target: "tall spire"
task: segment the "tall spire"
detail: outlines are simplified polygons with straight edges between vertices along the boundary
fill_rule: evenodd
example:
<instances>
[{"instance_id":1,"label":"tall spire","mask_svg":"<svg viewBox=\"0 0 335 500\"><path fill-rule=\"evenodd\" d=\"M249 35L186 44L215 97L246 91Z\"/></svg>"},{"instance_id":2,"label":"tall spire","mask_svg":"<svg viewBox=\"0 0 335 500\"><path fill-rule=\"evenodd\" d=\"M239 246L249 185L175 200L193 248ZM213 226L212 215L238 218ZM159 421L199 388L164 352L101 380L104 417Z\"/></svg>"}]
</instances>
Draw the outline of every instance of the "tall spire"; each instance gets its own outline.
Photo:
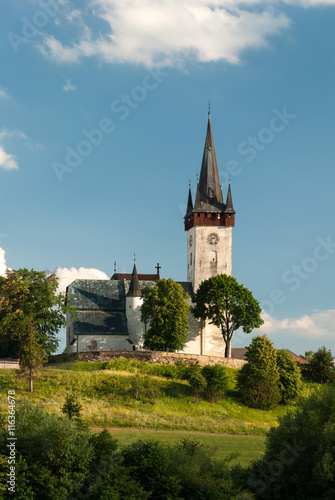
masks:
<instances>
[{"instance_id":1,"label":"tall spire","mask_svg":"<svg viewBox=\"0 0 335 500\"><path fill-rule=\"evenodd\" d=\"M236 212L233 207L232 197L231 193L230 180L229 181L229 185L227 195L226 204L226 208L224 212L224 213L229 214L236 214Z\"/></svg>"},{"instance_id":2,"label":"tall spire","mask_svg":"<svg viewBox=\"0 0 335 500\"><path fill-rule=\"evenodd\" d=\"M130 284L129 289L127 295L129 297L140 297L141 295L138 276L136 266L136 262L134 257L134 265Z\"/></svg>"},{"instance_id":3,"label":"tall spire","mask_svg":"<svg viewBox=\"0 0 335 500\"><path fill-rule=\"evenodd\" d=\"M199 182L198 189L201 202L211 205L222 204L223 200L219 177L216 159L215 151L210 118L210 111L208 114L208 121L206 137Z\"/></svg>"}]
</instances>

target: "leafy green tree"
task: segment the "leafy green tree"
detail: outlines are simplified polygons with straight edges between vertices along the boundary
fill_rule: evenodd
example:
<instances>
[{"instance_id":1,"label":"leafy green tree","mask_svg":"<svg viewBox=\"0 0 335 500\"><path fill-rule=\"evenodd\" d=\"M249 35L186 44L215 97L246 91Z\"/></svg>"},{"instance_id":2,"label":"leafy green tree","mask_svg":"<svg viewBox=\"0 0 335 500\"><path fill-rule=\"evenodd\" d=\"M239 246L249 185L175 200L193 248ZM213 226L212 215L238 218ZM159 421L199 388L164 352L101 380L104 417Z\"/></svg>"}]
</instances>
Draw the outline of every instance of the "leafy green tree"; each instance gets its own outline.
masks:
<instances>
[{"instance_id":1,"label":"leafy green tree","mask_svg":"<svg viewBox=\"0 0 335 500\"><path fill-rule=\"evenodd\" d=\"M240 328L246 333L250 333L255 328L259 328L263 323L261 316L261 307L250 291L240 284L231 276L221 274L208 279L201 283L192 301L196 304L193 308L193 313L196 318L204 320L208 319L215 325L221 329L222 334L225 345L225 357L231 357L231 340L234 332Z\"/></svg>"},{"instance_id":2,"label":"leafy green tree","mask_svg":"<svg viewBox=\"0 0 335 500\"><path fill-rule=\"evenodd\" d=\"M301 355L302 358L307 361L310 362L314 353L312 350L308 350L310 351L305 351L304 355Z\"/></svg>"},{"instance_id":3,"label":"leafy green tree","mask_svg":"<svg viewBox=\"0 0 335 500\"><path fill-rule=\"evenodd\" d=\"M227 383L228 379L225 368L220 365L216 364L214 365L208 365L204 366L202 370L202 374L207 382L205 392L207 399L211 402L217 402L219 398L223 395L227 387Z\"/></svg>"},{"instance_id":4,"label":"leafy green tree","mask_svg":"<svg viewBox=\"0 0 335 500\"><path fill-rule=\"evenodd\" d=\"M262 409L269 409L274 406L280 401L281 397L278 384L279 380L279 375L277 365L277 355L272 343L266 335L254 337L246 353L247 364L243 366L238 375L237 387L244 403L249 406Z\"/></svg>"},{"instance_id":5,"label":"leafy green tree","mask_svg":"<svg viewBox=\"0 0 335 500\"><path fill-rule=\"evenodd\" d=\"M335 369L333 356L330 350L328 350L324 345L314 352L310 360L309 365L304 366L304 374L310 379L316 382L320 383L324 383L335 380Z\"/></svg>"},{"instance_id":6,"label":"leafy green tree","mask_svg":"<svg viewBox=\"0 0 335 500\"><path fill-rule=\"evenodd\" d=\"M37 340L43 347L46 355L56 351L59 341L57 334L60 328L65 326L66 322L64 314L69 310L73 313L73 309L63 294L57 292L58 286L58 278L54 273L48 274L48 272L23 269L6 271L6 277L0 277L0 356L18 357L20 352L20 346L22 339L23 326L27 317L32 318Z\"/></svg>"},{"instance_id":7,"label":"leafy green tree","mask_svg":"<svg viewBox=\"0 0 335 500\"><path fill-rule=\"evenodd\" d=\"M269 500L302 500L307 499L311 500L330 499L335 498L335 384L327 384L307 398L300 398L296 410L288 413L283 417L279 417L279 427L272 427L268 433L264 458L251 466L246 486L253 489L257 498Z\"/></svg>"},{"instance_id":8,"label":"leafy green tree","mask_svg":"<svg viewBox=\"0 0 335 500\"><path fill-rule=\"evenodd\" d=\"M68 395L62 408L61 409L64 414L68 416L71 421L73 417L80 418L81 416L82 405L79 403L74 395Z\"/></svg>"},{"instance_id":9,"label":"leafy green tree","mask_svg":"<svg viewBox=\"0 0 335 500\"><path fill-rule=\"evenodd\" d=\"M281 402L286 403L296 398L301 392L302 386L301 371L296 361L292 357L287 350L283 349L281 350L277 350L277 365L279 376L279 380L278 382L281 395Z\"/></svg>"},{"instance_id":10,"label":"leafy green tree","mask_svg":"<svg viewBox=\"0 0 335 500\"><path fill-rule=\"evenodd\" d=\"M36 334L32 318L29 316L22 321L22 328L24 332L21 339L19 355L20 359L20 371L19 376L27 377L29 380L30 388L30 392L33 393L33 381L36 377L42 365L45 358L45 352L43 346L38 340Z\"/></svg>"},{"instance_id":11,"label":"leafy green tree","mask_svg":"<svg viewBox=\"0 0 335 500\"><path fill-rule=\"evenodd\" d=\"M142 289L143 300L143 304L141 308L141 319L145 323L150 325L144 336L144 347L151 350L172 351L172 352L183 349L187 341L188 322L187 315L189 307L187 302L189 298L188 294L183 290L182 286L171 279L159 279L154 287Z\"/></svg>"}]
</instances>

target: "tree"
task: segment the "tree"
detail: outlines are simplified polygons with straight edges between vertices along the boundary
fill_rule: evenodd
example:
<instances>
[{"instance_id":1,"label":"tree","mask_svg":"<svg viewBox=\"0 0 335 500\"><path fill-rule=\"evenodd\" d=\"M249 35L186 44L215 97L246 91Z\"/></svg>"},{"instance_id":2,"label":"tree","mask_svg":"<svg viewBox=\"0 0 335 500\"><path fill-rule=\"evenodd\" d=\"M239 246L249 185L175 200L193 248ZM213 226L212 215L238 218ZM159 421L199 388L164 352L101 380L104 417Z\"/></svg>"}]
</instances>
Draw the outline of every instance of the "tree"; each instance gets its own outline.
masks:
<instances>
[{"instance_id":1,"label":"tree","mask_svg":"<svg viewBox=\"0 0 335 500\"><path fill-rule=\"evenodd\" d=\"M171 351L182 350L187 342L188 321L187 316L189 309L188 302L189 296L183 289L181 285L175 282L171 279L161 279L156 281L156 287L142 289L143 303L141 310L141 320L145 323L149 323L149 327L144 336L144 347L152 350Z\"/></svg>"},{"instance_id":2,"label":"tree","mask_svg":"<svg viewBox=\"0 0 335 500\"><path fill-rule=\"evenodd\" d=\"M265 456L260 461L252 463L246 486L255 490L256 498L273 500L290 499L306 499L315 500L335 498L335 384L328 384L311 394L308 398L302 398L298 401L297 409L279 418L279 426L271 428L267 436Z\"/></svg>"},{"instance_id":3,"label":"tree","mask_svg":"<svg viewBox=\"0 0 335 500\"><path fill-rule=\"evenodd\" d=\"M312 380L319 383L323 383L335 380L335 369L333 357L332 353L324 345L314 352L310 360L309 365L304 366L304 373Z\"/></svg>"},{"instance_id":4,"label":"tree","mask_svg":"<svg viewBox=\"0 0 335 500\"><path fill-rule=\"evenodd\" d=\"M57 334L60 328L65 326L66 322L64 314L69 310L74 311L70 304L66 302L64 294L58 293L58 277L53 273L49 274L44 271L38 271L23 269L6 271L6 277L0 277L0 356L18 357L20 352L20 345L23 339L24 325L27 317L32 319L37 340L43 347L46 355L56 351L59 341Z\"/></svg>"},{"instance_id":5,"label":"tree","mask_svg":"<svg viewBox=\"0 0 335 500\"><path fill-rule=\"evenodd\" d=\"M68 395L62 408L61 407L62 412L68 416L71 421L73 417L75 417L79 419L81 416L82 405L78 402L74 395Z\"/></svg>"},{"instance_id":6,"label":"tree","mask_svg":"<svg viewBox=\"0 0 335 500\"><path fill-rule=\"evenodd\" d=\"M220 274L202 282L197 291L193 300L195 304L192 310L195 317L204 320L208 319L215 325L221 328L222 335L225 343L225 357L231 357L231 341L233 334L237 329L242 328L245 333L251 333L252 329L260 327L263 323L261 316L261 307L250 291L240 284L231 276Z\"/></svg>"},{"instance_id":7,"label":"tree","mask_svg":"<svg viewBox=\"0 0 335 500\"><path fill-rule=\"evenodd\" d=\"M307 361L310 362L314 353L312 350L308 350L310 351L305 351L304 355L301 355L302 358Z\"/></svg>"},{"instance_id":8,"label":"tree","mask_svg":"<svg viewBox=\"0 0 335 500\"><path fill-rule=\"evenodd\" d=\"M274 406L280 401L281 397L278 385L279 379L279 375L277 365L277 355L272 343L266 335L254 337L247 351L246 356L248 363L243 366L238 375L237 387L244 403L252 407L263 409L269 409Z\"/></svg>"},{"instance_id":9,"label":"tree","mask_svg":"<svg viewBox=\"0 0 335 500\"><path fill-rule=\"evenodd\" d=\"M41 366L45 357L43 346L37 339L32 318L29 316L22 324L22 326L24 333L21 338L19 355L20 359L20 372L19 376L27 376L30 384L30 392L33 393L33 380Z\"/></svg>"},{"instance_id":10,"label":"tree","mask_svg":"<svg viewBox=\"0 0 335 500\"><path fill-rule=\"evenodd\" d=\"M283 349L281 350L277 350L277 365L279 376L279 380L278 382L281 395L281 402L286 403L295 398L300 394L302 387L301 372L297 362L294 360L287 350Z\"/></svg>"}]
</instances>

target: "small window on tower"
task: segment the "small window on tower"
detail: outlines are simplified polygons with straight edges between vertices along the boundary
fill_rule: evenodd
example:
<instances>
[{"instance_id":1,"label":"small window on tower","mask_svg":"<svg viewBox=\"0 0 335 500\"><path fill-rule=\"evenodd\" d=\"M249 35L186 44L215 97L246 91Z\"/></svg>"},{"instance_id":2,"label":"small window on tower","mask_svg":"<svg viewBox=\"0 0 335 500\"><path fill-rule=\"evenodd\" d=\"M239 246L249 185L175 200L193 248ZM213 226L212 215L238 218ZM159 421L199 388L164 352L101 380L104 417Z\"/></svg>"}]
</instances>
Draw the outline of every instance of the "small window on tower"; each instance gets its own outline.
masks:
<instances>
[{"instance_id":1,"label":"small window on tower","mask_svg":"<svg viewBox=\"0 0 335 500\"><path fill-rule=\"evenodd\" d=\"M190 255L190 265L192 265L192 252Z\"/></svg>"}]
</instances>

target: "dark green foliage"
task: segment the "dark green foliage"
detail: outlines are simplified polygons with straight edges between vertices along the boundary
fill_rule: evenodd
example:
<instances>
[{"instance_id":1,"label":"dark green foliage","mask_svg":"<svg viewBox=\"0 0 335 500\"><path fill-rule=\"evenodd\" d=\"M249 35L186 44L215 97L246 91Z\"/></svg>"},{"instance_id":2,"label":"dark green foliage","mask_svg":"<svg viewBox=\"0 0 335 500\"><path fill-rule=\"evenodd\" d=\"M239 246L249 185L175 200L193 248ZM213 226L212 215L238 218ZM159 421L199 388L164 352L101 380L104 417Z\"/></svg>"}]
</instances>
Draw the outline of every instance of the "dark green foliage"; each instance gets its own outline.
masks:
<instances>
[{"instance_id":1,"label":"dark green foliage","mask_svg":"<svg viewBox=\"0 0 335 500\"><path fill-rule=\"evenodd\" d=\"M183 349L187 341L188 322L187 315L189 308L187 302L189 298L188 294L184 292L182 286L171 279L162 279L156 281L156 286L142 290L143 298L143 304L141 308L141 319L144 323L148 324L148 328L144 336L144 346L148 349L162 351L175 351Z\"/></svg>"},{"instance_id":2,"label":"dark green foliage","mask_svg":"<svg viewBox=\"0 0 335 500\"><path fill-rule=\"evenodd\" d=\"M301 393L302 385L301 372L297 362L294 360L287 350L283 349L281 350L277 350L277 366L279 375L279 379L278 383L281 396L281 403L287 403L294 399Z\"/></svg>"},{"instance_id":3,"label":"dark green foliage","mask_svg":"<svg viewBox=\"0 0 335 500\"><path fill-rule=\"evenodd\" d=\"M204 320L208 319L215 325L221 329L223 339L226 345L225 350L225 357L231 357L231 340L234 332L240 328L246 333L250 333L255 328L259 328L263 323L261 316L261 307L250 291L242 285L241 285L231 276L222 274L209 278L201 283L193 299L194 304L193 313L195 317Z\"/></svg>"},{"instance_id":4,"label":"dark green foliage","mask_svg":"<svg viewBox=\"0 0 335 500\"><path fill-rule=\"evenodd\" d=\"M64 414L68 416L71 421L73 417L80 418L80 413L82 409L82 405L79 403L74 395L67 395L65 403L61 409Z\"/></svg>"},{"instance_id":5,"label":"dark green foliage","mask_svg":"<svg viewBox=\"0 0 335 500\"><path fill-rule=\"evenodd\" d=\"M320 383L324 383L335 380L335 367L333 361L333 356L330 350L328 350L325 346L321 346L317 351L312 354L309 364L304 366L304 375L312 381Z\"/></svg>"},{"instance_id":6,"label":"dark green foliage","mask_svg":"<svg viewBox=\"0 0 335 500\"><path fill-rule=\"evenodd\" d=\"M207 399L211 402L217 402L219 398L223 395L227 387L228 378L226 372L225 367L216 364L214 365L208 365L204 366L202 370L202 374L206 381L206 386L204 392Z\"/></svg>"},{"instance_id":7,"label":"dark green foliage","mask_svg":"<svg viewBox=\"0 0 335 500\"><path fill-rule=\"evenodd\" d=\"M279 427L271 429L268 435L265 455L263 459L252 466L246 485L254 490L258 498L273 500L310 500L331 499L335 498L335 384L329 384L312 394L309 398L301 399L296 410L281 418Z\"/></svg>"},{"instance_id":8,"label":"dark green foliage","mask_svg":"<svg viewBox=\"0 0 335 500\"><path fill-rule=\"evenodd\" d=\"M243 366L239 373L237 387L244 403L249 406L266 410L272 408L280 401L281 397L278 385L279 379L279 375L277 365L277 355L272 343L266 335L254 337L247 351L246 356L248 363Z\"/></svg>"},{"instance_id":9,"label":"dark green foliage","mask_svg":"<svg viewBox=\"0 0 335 500\"><path fill-rule=\"evenodd\" d=\"M198 403L201 395L204 391L207 385L207 383L206 379L201 372L200 366L199 369L193 371L189 378L189 383L192 388L196 404L197 403Z\"/></svg>"},{"instance_id":10,"label":"dark green foliage","mask_svg":"<svg viewBox=\"0 0 335 500\"><path fill-rule=\"evenodd\" d=\"M6 277L0 277L0 356L18 358L20 354L22 338L27 318L31 319L38 343L43 346L46 355L56 351L59 341L57 334L60 328L65 326L65 311L74 309L65 300L65 295L57 293L58 285L58 279L56 275L26 269L6 270Z\"/></svg>"}]
</instances>

